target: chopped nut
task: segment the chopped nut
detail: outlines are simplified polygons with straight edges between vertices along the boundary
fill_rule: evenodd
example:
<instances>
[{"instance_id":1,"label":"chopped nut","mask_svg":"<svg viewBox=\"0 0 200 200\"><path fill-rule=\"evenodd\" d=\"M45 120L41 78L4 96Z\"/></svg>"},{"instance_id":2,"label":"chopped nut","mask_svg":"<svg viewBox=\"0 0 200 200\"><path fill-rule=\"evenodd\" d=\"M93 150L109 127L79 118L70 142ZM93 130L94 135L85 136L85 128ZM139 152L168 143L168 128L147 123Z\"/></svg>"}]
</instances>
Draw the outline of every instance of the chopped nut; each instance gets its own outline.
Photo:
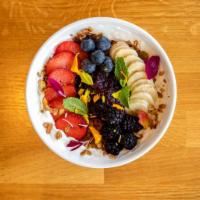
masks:
<instances>
[{"instance_id":1,"label":"chopped nut","mask_svg":"<svg viewBox=\"0 0 200 200\"><path fill-rule=\"evenodd\" d=\"M59 108L58 114L60 115L64 114L65 111L62 107L60 110Z\"/></svg>"},{"instance_id":2,"label":"chopped nut","mask_svg":"<svg viewBox=\"0 0 200 200\"><path fill-rule=\"evenodd\" d=\"M61 138L62 138L62 133L59 131L57 131L55 135L55 137L57 140Z\"/></svg>"},{"instance_id":3,"label":"chopped nut","mask_svg":"<svg viewBox=\"0 0 200 200\"><path fill-rule=\"evenodd\" d=\"M40 91L43 91L45 89L46 85L45 81L41 79L39 80L38 81L38 86Z\"/></svg>"},{"instance_id":4,"label":"chopped nut","mask_svg":"<svg viewBox=\"0 0 200 200\"><path fill-rule=\"evenodd\" d=\"M91 155L92 154L91 151L90 151L86 149L87 150L83 150L80 154L82 156L87 155Z\"/></svg>"},{"instance_id":5,"label":"chopped nut","mask_svg":"<svg viewBox=\"0 0 200 200\"><path fill-rule=\"evenodd\" d=\"M44 97L42 101L43 109L46 110L50 110L50 108L49 108L47 99Z\"/></svg>"},{"instance_id":6,"label":"chopped nut","mask_svg":"<svg viewBox=\"0 0 200 200\"><path fill-rule=\"evenodd\" d=\"M51 123L46 122L42 124L44 125L42 126L46 129L46 133L49 134L50 134L53 127L53 124Z\"/></svg>"},{"instance_id":7,"label":"chopped nut","mask_svg":"<svg viewBox=\"0 0 200 200\"><path fill-rule=\"evenodd\" d=\"M165 72L163 71L165 70L160 70L159 72L159 76L163 76Z\"/></svg>"},{"instance_id":8,"label":"chopped nut","mask_svg":"<svg viewBox=\"0 0 200 200\"><path fill-rule=\"evenodd\" d=\"M166 82L167 84L167 80L166 79L163 80L165 84Z\"/></svg>"},{"instance_id":9,"label":"chopped nut","mask_svg":"<svg viewBox=\"0 0 200 200\"><path fill-rule=\"evenodd\" d=\"M157 94L158 94L158 98L163 98L163 94L162 93L158 91Z\"/></svg>"}]
</instances>

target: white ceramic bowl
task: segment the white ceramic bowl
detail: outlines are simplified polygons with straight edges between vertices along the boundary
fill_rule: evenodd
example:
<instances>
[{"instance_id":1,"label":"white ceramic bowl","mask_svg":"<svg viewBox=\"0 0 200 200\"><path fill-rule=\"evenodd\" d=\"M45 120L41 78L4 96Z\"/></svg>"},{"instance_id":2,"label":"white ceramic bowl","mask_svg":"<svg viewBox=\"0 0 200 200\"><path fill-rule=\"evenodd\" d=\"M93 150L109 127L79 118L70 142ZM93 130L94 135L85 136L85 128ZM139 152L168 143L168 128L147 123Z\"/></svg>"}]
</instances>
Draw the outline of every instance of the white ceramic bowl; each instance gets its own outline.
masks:
<instances>
[{"instance_id":1,"label":"white ceramic bowl","mask_svg":"<svg viewBox=\"0 0 200 200\"><path fill-rule=\"evenodd\" d=\"M119 19L104 17L98 17L94 18L91 18L80 20L66 26L57 32L46 41L39 50L33 60L30 69L27 80L26 91L26 98L29 116L37 133L43 141L51 150L64 159L78 165L94 168L109 168L123 165L135 160L142 156L154 147L164 135L172 119L174 113L176 102L176 81L172 65L166 53L157 41L148 33L139 27L131 23ZM38 81L37 72L41 71L45 63L54 51L55 47L61 42L70 38L70 35L75 33L87 27L91 27L95 30L103 33L108 37L116 39L132 40L137 39L141 42L143 48L149 52L160 56L161 60L161 64L164 68L166 77L168 81L168 89L170 97L167 101L167 107L163 115L161 123L159 125L147 139L136 147L133 151L125 154L120 154L118 158L114 160L100 154L94 150L93 156L80 156L80 150L71 152L65 145L68 139L67 137L60 141L54 139L54 136L46 134L42 124L47 121L53 121L48 113L44 114L40 114L40 105L37 80Z\"/></svg>"}]
</instances>

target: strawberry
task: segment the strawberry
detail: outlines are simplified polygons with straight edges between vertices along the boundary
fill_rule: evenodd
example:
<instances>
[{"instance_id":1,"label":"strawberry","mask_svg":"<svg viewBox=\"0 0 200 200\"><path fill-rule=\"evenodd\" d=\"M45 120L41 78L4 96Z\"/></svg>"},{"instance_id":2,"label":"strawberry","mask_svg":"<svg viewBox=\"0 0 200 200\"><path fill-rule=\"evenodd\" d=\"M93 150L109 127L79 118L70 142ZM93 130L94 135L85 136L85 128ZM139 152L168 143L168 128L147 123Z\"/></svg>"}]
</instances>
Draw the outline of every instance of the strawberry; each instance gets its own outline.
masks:
<instances>
[{"instance_id":1,"label":"strawberry","mask_svg":"<svg viewBox=\"0 0 200 200\"><path fill-rule=\"evenodd\" d=\"M48 87L46 88L44 94L45 92L45 96L48 102L49 102L54 99L58 97L58 95L56 91L51 87Z\"/></svg>"},{"instance_id":2,"label":"strawberry","mask_svg":"<svg viewBox=\"0 0 200 200\"><path fill-rule=\"evenodd\" d=\"M58 97L49 102L49 106L52 108L60 108L58 109L63 108L63 100L64 98L60 96L58 96Z\"/></svg>"},{"instance_id":3,"label":"strawberry","mask_svg":"<svg viewBox=\"0 0 200 200\"><path fill-rule=\"evenodd\" d=\"M72 54L76 54L79 53L79 57L81 61L82 60L88 57L88 54L82 50L81 49L79 44L73 41L65 41L61 43L57 46L55 53L56 54L61 53L59 52L64 52L68 51L74 53Z\"/></svg>"},{"instance_id":4,"label":"strawberry","mask_svg":"<svg viewBox=\"0 0 200 200\"><path fill-rule=\"evenodd\" d=\"M51 58L48 61L46 65L46 70L47 74L51 73L54 70L58 68L70 69L72 65L74 58L74 54L70 52L63 52L59 53L55 55Z\"/></svg>"},{"instance_id":5,"label":"strawberry","mask_svg":"<svg viewBox=\"0 0 200 200\"><path fill-rule=\"evenodd\" d=\"M45 90L45 96L48 102L49 102L56 98L60 96L52 87L47 87ZM65 85L63 86L62 86L64 93L66 97L74 97L76 95L76 91L74 86L72 85Z\"/></svg>"},{"instance_id":6,"label":"strawberry","mask_svg":"<svg viewBox=\"0 0 200 200\"><path fill-rule=\"evenodd\" d=\"M57 69L55 70L49 74L49 78L53 79L58 82L61 86L70 84L74 84L75 80L75 76L70 70L64 69ZM49 83L48 85L50 85Z\"/></svg>"},{"instance_id":7,"label":"strawberry","mask_svg":"<svg viewBox=\"0 0 200 200\"><path fill-rule=\"evenodd\" d=\"M139 111L138 114L139 119L139 123L145 128L148 128L150 124L150 120L148 114L147 113L143 111Z\"/></svg>"},{"instance_id":8,"label":"strawberry","mask_svg":"<svg viewBox=\"0 0 200 200\"><path fill-rule=\"evenodd\" d=\"M74 54L78 53L80 52L80 48L79 44L73 41L65 41L61 43L57 46L57 47L55 51L56 54L61 52L65 52L68 51L73 53Z\"/></svg>"},{"instance_id":9,"label":"strawberry","mask_svg":"<svg viewBox=\"0 0 200 200\"><path fill-rule=\"evenodd\" d=\"M87 124L82 116L79 115L74 113L68 112L67 112L58 119L57 118L55 125L56 123L56 128L63 130L67 136L72 137L78 140L79 140L83 139L87 132Z\"/></svg>"}]
</instances>

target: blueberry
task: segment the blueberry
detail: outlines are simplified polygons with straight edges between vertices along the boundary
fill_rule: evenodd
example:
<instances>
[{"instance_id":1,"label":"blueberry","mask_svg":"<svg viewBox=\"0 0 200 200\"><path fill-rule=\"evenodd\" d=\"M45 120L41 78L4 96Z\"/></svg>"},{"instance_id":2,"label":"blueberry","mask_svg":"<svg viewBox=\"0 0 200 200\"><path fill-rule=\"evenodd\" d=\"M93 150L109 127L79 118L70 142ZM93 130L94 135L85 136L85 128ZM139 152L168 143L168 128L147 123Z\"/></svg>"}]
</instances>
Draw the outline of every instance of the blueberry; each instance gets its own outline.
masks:
<instances>
[{"instance_id":1,"label":"blueberry","mask_svg":"<svg viewBox=\"0 0 200 200\"><path fill-rule=\"evenodd\" d=\"M80 46L81 46L81 49L86 52L89 52L94 50L95 48L95 44L93 40L89 38L87 39L83 39Z\"/></svg>"},{"instance_id":2,"label":"blueberry","mask_svg":"<svg viewBox=\"0 0 200 200\"><path fill-rule=\"evenodd\" d=\"M102 65L101 64L101 68L103 71L108 73L112 71L113 67L113 63L111 58L107 56L106 57Z\"/></svg>"},{"instance_id":3,"label":"blueberry","mask_svg":"<svg viewBox=\"0 0 200 200\"><path fill-rule=\"evenodd\" d=\"M94 51L91 55L91 58L92 62L98 65L103 63L105 59L105 55L103 51L99 50Z\"/></svg>"},{"instance_id":4,"label":"blueberry","mask_svg":"<svg viewBox=\"0 0 200 200\"><path fill-rule=\"evenodd\" d=\"M85 72L89 73L93 73L96 69L96 65L92 63L89 59L84 59L81 63L81 67Z\"/></svg>"},{"instance_id":5,"label":"blueberry","mask_svg":"<svg viewBox=\"0 0 200 200\"><path fill-rule=\"evenodd\" d=\"M98 50L99 49L103 51L107 51L106 50L110 49L111 45L111 43L108 38L104 37L102 37L97 41L96 45Z\"/></svg>"}]
</instances>

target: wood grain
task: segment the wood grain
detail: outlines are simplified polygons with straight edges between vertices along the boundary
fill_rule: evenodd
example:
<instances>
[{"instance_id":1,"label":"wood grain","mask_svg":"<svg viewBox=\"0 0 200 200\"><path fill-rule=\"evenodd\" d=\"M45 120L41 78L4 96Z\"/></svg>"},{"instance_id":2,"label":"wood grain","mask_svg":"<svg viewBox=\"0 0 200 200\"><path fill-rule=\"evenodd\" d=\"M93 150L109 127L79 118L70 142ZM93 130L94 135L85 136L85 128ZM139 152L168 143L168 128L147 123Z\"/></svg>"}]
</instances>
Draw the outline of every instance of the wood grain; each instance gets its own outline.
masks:
<instances>
[{"instance_id":1,"label":"wood grain","mask_svg":"<svg viewBox=\"0 0 200 200\"><path fill-rule=\"evenodd\" d=\"M80 1L76 0L69 1L57 0L48 1L44 0L1 0L0 5L0 85L0 194L0 200L16 199L31 200L44 199L86 199L90 200L109 199L185 199L200 199L200 122L200 36L200 0L179 0L175 1L171 0L122 0L84 0ZM139 25L152 34L161 44L167 52L174 66L178 88L178 97L175 115L171 125L161 142L149 153L135 162L122 167L104 170L90 169L79 167L64 161L52 153L40 140L33 129L27 114L25 100L25 82L31 61L37 50L48 37L60 28L76 20L95 16L108 16L121 18Z\"/></svg>"}]
</instances>

